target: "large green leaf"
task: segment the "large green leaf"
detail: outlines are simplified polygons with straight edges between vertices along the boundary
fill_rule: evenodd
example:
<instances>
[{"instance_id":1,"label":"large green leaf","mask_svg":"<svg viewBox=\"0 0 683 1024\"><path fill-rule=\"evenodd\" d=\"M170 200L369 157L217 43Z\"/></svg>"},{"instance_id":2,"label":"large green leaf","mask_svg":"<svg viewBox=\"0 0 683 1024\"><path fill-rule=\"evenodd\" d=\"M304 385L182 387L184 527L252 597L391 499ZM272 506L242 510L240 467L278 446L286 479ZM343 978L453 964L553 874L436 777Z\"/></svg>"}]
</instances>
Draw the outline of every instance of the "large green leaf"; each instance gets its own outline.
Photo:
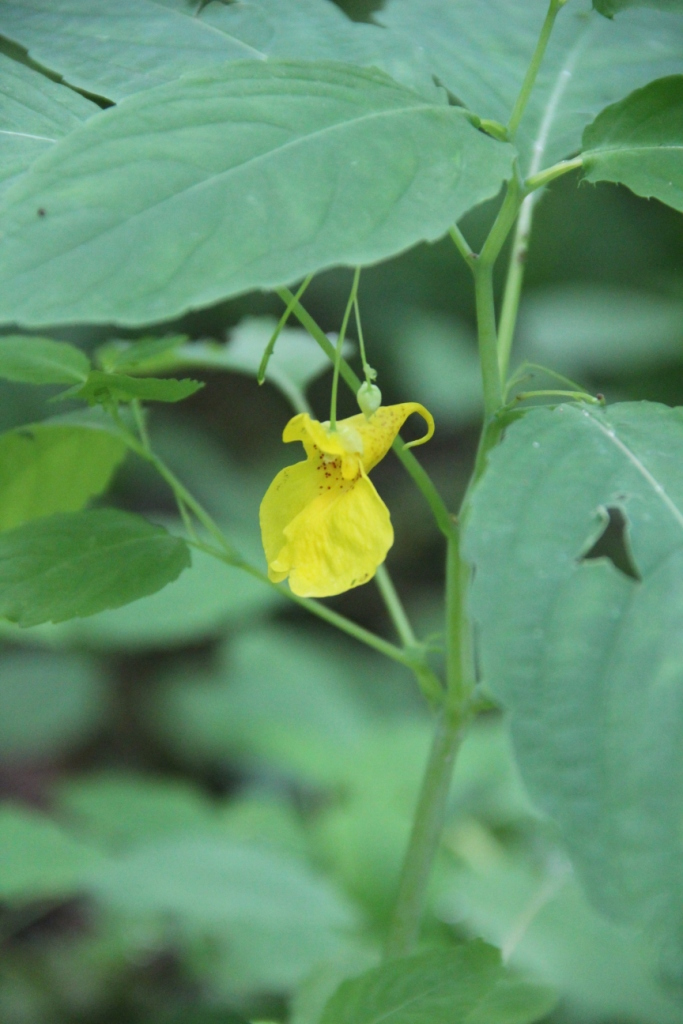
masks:
<instances>
[{"instance_id":1,"label":"large green leaf","mask_svg":"<svg viewBox=\"0 0 683 1024\"><path fill-rule=\"evenodd\" d=\"M669 935L680 929L683 880L681 869L681 800L683 789L683 754L679 738L683 717L683 411L648 403L628 403L603 410L575 405L530 412L510 428L475 494L466 528L465 551L476 567L471 603L480 638L481 663L486 684L511 711L513 734L522 772L535 800L557 823L595 902L614 916L652 924ZM591 550L605 529L608 508L614 524L601 543L615 563ZM621 544L617 533L620 518L627 526Z\"/></svg>"},{"instance_id":2,"label":"large green leaf","mask_svg":"<svg viewBox=\"0 0 683 1024\"><path fill-rule=\"evenodd\" d=\"M611 181L627 185L636 194L649 198L656 198L679 211L683 211L683 75L678 75L657 80L627 96L624 100L607 108L584 132L584 174L588 181Z\"/></svg>"},{"instance_id":3,"label":"large green leaf","mask_svg":"<svg viewBox=\"0 0 683 1024\"><path fill-rule=\"evenodd\" d=\"M0 53L0 194L42 154L51 148L57 140L70 132L98 110L97 106L82 96ZM0 7L0 16L11 6L5 4Z\"/></svg>"},{"instance_id":4,"label":"large green leaf","mask_svg":"<svg viewBox=\"0 0 683 1024\"><path fill-rule=\"evenodd\" d=\"M20 335L11 335L0 338L0 377L10 381L35 384L55 384L83 382L87 379L90 368L90 361L84 353L72 345L45 338L27 337Z\"/></svg>"},{"instance_id":5,"label":"large green leaf","mask_svg":"<svg viewBox=\"0 0 683 1024\"><path fill-rule=\"evenodd\" d=\"M431 92L435 90L422 62L414 62L403 40L390 38L373 26L353 23L329 0L256 0L230 5L214 0L197 12L197 5L180 0L118 0L115 6L105 0L16 0L0 6L0 32L28 49L34 59L62 75L70 84L117 101L131 94L178 78L181 74L244 59L285 58L313 60L329 59L364 65L378 65Z\"/></svg>"},{"instance_id":6,"label":"large green leaf","mask_svg":"<svg viewBox=\"0 0 683 1024\"><path fill-rule=\"evenodd\" d=\"M464 211L494 194L511 171L513 150L476 131L458 109L428 102L380 72L330 64L239 62L135 96L96 117L36 164L26 178L9 193L0 245L0 318L25 323L112 321L130 324L164 319L254 288L272 288L334 264L367 264L386 258L422 240L438 239ZM55 217L35 218L37 207L53 210ZM178 162L178 150L193 152L191 162Z\"/></svg>"},{"instance_id":7,"label":"large green leaf","mask_svg":"<svg viewBox=\"0 0 683 1024\"><path fill-rule=\"evenodd\" d=\"M221 957L221 971L234 991L258 988L273 991L283 990L300 980L321 960L334 953L357 924L355 912L327 881L293 858L243 842L205 833L151 842L93 870L88 890L107 906L128 919L154 920L163 915L186 935L213 939L214 958Z\"/></svg>"},{"instance_id":8,"label":"large green leaf","mask_svg":"<svg viewBox=\"0 0 683 1024\"><path fill-rule=\"evenodd\" d=\"M579 150L582 129L608 104L650 80L679 71L683 37L683 22L679 17L648 11L630 11L612 23L590 10L590 0L572 0L561 11L516 140L522 154L521 164L524 174L533 172ZM376 19L411 44L416 59L426 61L442 83L480 116L507 122L530 60L548 6L546 0L491 0L483 5L479 0L424 0L418 5L409 0L389 0Z\"/></svg>"},{"instance_id":9,"label":"large green leaf","mask_svg":"<svg viewBox=\"0 0 683 1024\"><path fill-rule=\"evenodd\" d=\"M115 608L154 592L175 579L190 562L190 553L184 541L139 517L115 509L55 514L26 524L0 534L0 615L24 627L48 621L60 622L70 618L90 615L108 608Z\"/></svg>"},{"instance_id":10,"label":"large green leaf","mask_svg":"<svg viewBox=\"0 0 683 1024\"><path fill-rule=\"evenodd\" d=\"M321 1024L450 1024L531 1024L547 1014L555 1001L548 991L521 981L503 967L498 950L481 942L474 942L450 950L438 950L388 962L342 984L328 1004L321 1019Z\"/></svg>"},{"instance_id":11,"label":"large green leaf","mask_svg":"<svg viewBox=\"0 0 683 1024\"><path fill-rule=\"evenodd\" d=\"M127 451L124 442L95 419L69 422L67 418L21 427L0 435L0 530L6 530L28 521L60 512L72 512L80 509L92 498L104 491Z\"/></svg>"}]
</instances>

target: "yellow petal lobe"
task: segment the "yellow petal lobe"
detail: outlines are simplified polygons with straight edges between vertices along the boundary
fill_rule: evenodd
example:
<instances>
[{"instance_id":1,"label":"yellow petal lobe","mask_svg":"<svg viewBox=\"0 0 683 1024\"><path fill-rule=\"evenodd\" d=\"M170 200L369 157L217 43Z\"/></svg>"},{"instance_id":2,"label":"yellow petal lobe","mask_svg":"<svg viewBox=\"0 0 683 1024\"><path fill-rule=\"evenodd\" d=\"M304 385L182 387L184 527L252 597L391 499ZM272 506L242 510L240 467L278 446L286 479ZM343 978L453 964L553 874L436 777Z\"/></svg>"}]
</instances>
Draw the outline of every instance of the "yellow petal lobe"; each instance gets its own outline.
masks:
<instances>
[{"instance_id":1,"label":"yellow petal lobe","mask_svg":"<svg viewBox=\"0 0 683 1024\"><path fill-rule=\"evenodd\" d=\"M380 408L368 419L362 414L339 421L335 430L303 413L291 418L282 434L284 442L301 441L308 459L279 471L260 504L260 524L270 580L279 582L288 577L292 592L303 597L326 597L338 594L371 580L393 543L393 531L388 510L366 474L384 457L408 416L417 411L425 420L428 428L426 436L413 444L423 443L433 435L434 424L430 413L419 403L405 403Z\"/></svg>"}]
</instances>

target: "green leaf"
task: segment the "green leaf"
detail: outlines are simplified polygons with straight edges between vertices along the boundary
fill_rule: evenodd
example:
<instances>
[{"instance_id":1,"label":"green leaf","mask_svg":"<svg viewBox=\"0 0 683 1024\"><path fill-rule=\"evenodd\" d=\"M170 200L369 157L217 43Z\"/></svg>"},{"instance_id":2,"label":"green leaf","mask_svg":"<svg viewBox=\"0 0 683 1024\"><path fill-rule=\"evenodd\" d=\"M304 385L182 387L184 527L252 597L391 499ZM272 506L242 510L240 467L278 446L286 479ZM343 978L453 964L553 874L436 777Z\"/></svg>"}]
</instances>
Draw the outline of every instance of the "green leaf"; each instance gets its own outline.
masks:
<instances>
[{"instance_id":1,"label":"green leaf","mask_svg":"<svg viewBox=\"0 0 683 1024\"><path fill-rule=\"evenodd\" d=\"M0 338L0 377L10 381L35 384L56 384L82 382L87 379L90 368L90 362L86 355L74 346L44 338L11 335Z\"/></svg>"},{"instance_id":2,"label":"green leaf","mask_svg":"<svg viewBox=\"0 0 683 1024\"><path fill-rule=\"evenodd\" d=\"M203 382L187 379L138 378L122 374L110 373L97 370L91 370L85 383L81 386L70 389L62 394L61 398L74 397L83 399L91 405L107 405L136 400L174 403L185 399L204 387Z\"/></svg>"},{"instance_id":3,"label":"green leaf","mask_svg":"<svg viewBox=\"0 0 683 1024\"><path fill-rule=\"evenodd\" d=\"M610 181L624 184L638 195L656 199L683 212L683 76L677 75L655 81L604 110L584 132L583 176L590 181Z\"/></svg>"},{"instance_id":4,"label":"green leaf","mask_svg":"<svg viewBox=\"0 0 683 1024\"><path fill-rule=\"evenodd\" d=\"M99 110L96 105L73 91L20 63L0 53L0 135L2 142L0 149L0 196L42 154L52 148L53 144ZM41 214L35 210L36 217L49 215L47 209ZM2 5L0 18L8 6Z\"/></svg>"},{"instance_id":5,"label":"green leaf","mask_svg":"<svg viewBox=\"0 0 683 1024\"><path fill-rule=\"evenodd\" d=\"M11 903L48 899L70 898L84 892L83 880L87 873L100 863L100 855L89 847L73 839L46 816L9 804L0 805L0 900Z\"/></svg>"},{"instance_id":6,"label":"green leaf","mask_svg":"<svg viewBox=\"0 0 683 1024\"><path fill-rule=\"evenodd\" d=\"M584 382L585 375L601 378L640 372L654 367L679 363L683 358L683 303L680 299L632 288L583 283L557 285L531 291L523 301L520 313L518 355Z\"/></svg>"},{"instance_id":7,"label":"green leaf","mask_svg":"<svg viewBox=\"0 0 683 1024\"><path fill-rule=\"evenodd\" d=\"M299 861L253 845L210 835L198 835L150 843L92 871L88 890L105 905L128 919L152 920L170 916L183 934L196 937L210 936L220 947L214 950L214 959L219 957L222 976L229 979L232 990L285 990L303 978L321 960L334 954L357 923L356 915L334 888Z\"/></svg>"},{"instance_id":8,"label":"green leaf","mask_svg":"<svg viewBox=\"0 0 683 1024\"><path fill-rule=\"evenodd\" d=\"M552 1009L555 999L545 990L516 979L502 965L499 952L492 947L477 941L449 950L440 950L391 961L343 983L329 1002L321 1019L321 1024L436 1024L530 1024L544 1016Z\"/></svg>"},{"instance_id":9,"label":"green leaf","mask_svg":"<svg viewBox=\"0 0 683 1024\"><path fill-rule=\"evenodd\" d=\"M469 208L496 194L510 172L514 150L476 131L459 109L430 102L379 72L325 63L288 63L240 62L137 95L91 120L40 161L9 195L0 250L0 318L25 323L114 321L129 324L169 318L255 288L273 288L329 266L375 263L421 241L438 239ZM177 150L190 146L193 162L178 164ZM36 220L35 208L50 205L56 216Z\"/></svg>"},{"instance_id":10,"label":"green leaf","mask_svg":"<svg viewBox=\"0 0 683 1024\"><path fill-rule=\"evenodd\" d=\"M13 638L20 642L45 642L71 646L82 646L102 652L141 651L178 647L205 641L245 622L253 622L284 599L278 592L238 569L200 551L193 551L192 565L175 580L155 593L120 607L99 613L82 620L73 620L53 627L41 626L34 632L14 634Z\"/></svg>"},{"instance_id":11,"label":"green leaf","mask_svg":"<svg viewBox=\"0 0 683 1024\"><path fill-rule=\"evenodd\" d=\"M678 72L683 41L683 22L676 16L644 11L629 11L613 23L590 11L590 0L572 0L560 12L532 94L515 140L521 154L521 172L531 174L579 150L582 130L599 111L635 87L661 76ZM418 6L410 0L389 0L375 19L410 44L416 60L425 61L445 87L481 117L507 123L537 41L547 7L545 0L512 3L508 0L491 0L483 5L479 0L424 0Z\"/></svg>"},{"instance_id":12,"label":"green leaf","mask_svg":"<svg viewBox=\"0 0 683 1024\"><path fill-rule=\"evenodd\" d=\"M613 924L595 912L587 902L560 849L549 847L541 825L529 838L526 854L519 849L518 839L508 851L500 847L499 836L485 829L472 818L453 824L447 841L458 868L442 884L437 911L439 917L456 928L464 928L503 948L511 968L523 971L558 991L572 1021L646 1021L650 1024L678 1024L681 1010L674 991L666 990L652 946L641 933Z\"/></svg>"},{"instance_id":13,"label":"green leaf","mask_svg":"<svg viewBox=\"0 0 683 1024\"><path fill-rule=\"evenodd\" d=\"M184 541L137 516L115 510L97 510L54 515L28 523L0 535L0 614L21 626L29 626L48 621L60 622L73 617L90 615L108 608L114 608L156 591L176 578L190 563L189 551Z\"/></svg>"},{"instance_id":14,"label":"green leaf","mask_svg":"<svg viewBox=\"0 0 683 1024\"><path fill-rule=\"evenodd\" d=\"M679 0L593 0L593 5L596 10L607 17L611 18L617 13L623 10L634 7L650 7L673 13L679 13L683 12L683 3Z\"/></svg>"},{"instance_id":15,"label":"green leaf","mask_svg":"<svg viewBox=\"0 0 683 1024\"><path fill-rule=\"evenodd\" d=\"M679 683L683 629L683 411L648 403L629 403L602 410L583 406L561 406L554 411L535 409L510 427L475 494L466 527L465 553L476 568L470 607L479 632L481 664L486 684L511 712L515 746L523 776L536 803L555 820L595 903L614 917L651 925L676 945L683 885L680 867L679 828L683 765L680 737L683 709ZM614 524L594 553L593 546L605 531L608 508Z\"/></svg>"},{"instance_id":16,"label":"green leaf","mask_svg":"<svg viewBox=\"0 0 683 1024\"><path fill-rule=\"evenodd\" d=\"M104 491L126 452L125 444L116 434L109 431L104 423L95 419L70 422L68 417L18 428L0 435L0 530L7 530L23 523L59 512L76 512L91 499Z\"/></svg>"},{"instance_id":17,"label":"green leaf","mask_svg":"<svg viewBox=\"0 0 683 1024\"><path fill-rule=\"evenodd\" d=\"M9 652L0 659L0 757L35 757L46 758L63 752L90 735L102 722L107 706L107 693L104 679L93 660L77 655L31 652Z\"/></svg>"},{"instance_id":18,"label":"green leaf","mask_svg":"<svg viewBox=\"0 0 683 1024\"><path fill-rule=\"evenodd\" d=\"M434 85L420 61L415 65L406 46L370 25L354 24L329 0L254 0L247 4L207 3L198 14L196 5L180 0L118 0L115 8L103 0L15 0L0 7L0 33L28 49L33 59L54 70L76 87L116 100L177 78L182 74L245 59L282 58L312 60L341 60L365 66L377 65L434 94Z\"/></svg>"}]
</instances>

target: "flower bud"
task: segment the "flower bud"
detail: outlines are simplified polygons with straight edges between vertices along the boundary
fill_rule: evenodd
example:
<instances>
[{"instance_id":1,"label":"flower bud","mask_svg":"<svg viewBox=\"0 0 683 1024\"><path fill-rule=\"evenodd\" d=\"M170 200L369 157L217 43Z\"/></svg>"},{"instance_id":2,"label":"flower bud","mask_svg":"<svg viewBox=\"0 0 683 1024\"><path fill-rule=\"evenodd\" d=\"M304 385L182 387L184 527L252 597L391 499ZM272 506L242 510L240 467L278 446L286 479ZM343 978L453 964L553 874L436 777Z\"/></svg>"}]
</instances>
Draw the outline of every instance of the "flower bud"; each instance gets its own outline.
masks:
<instances>
[{"instance_id":1,"label":"flower bud","mask_svg":"<svg viewBox=\"0 0 683 1024\"><path fill-rule=\"evenodd\" d=\"M368 421L381 405L382 397L379 387L366 381L360 387L357 393L357 401L359 406Z\"/></svg>"}]
</instances>

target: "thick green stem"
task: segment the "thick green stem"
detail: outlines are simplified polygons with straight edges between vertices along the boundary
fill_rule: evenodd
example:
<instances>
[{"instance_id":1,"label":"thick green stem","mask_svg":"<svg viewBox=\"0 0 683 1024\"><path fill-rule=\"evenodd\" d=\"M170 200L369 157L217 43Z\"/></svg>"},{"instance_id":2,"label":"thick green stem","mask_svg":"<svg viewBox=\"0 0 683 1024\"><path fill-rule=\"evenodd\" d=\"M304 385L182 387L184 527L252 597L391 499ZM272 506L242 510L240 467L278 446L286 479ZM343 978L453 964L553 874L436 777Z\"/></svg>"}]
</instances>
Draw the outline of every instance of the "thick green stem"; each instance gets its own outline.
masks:
<instances>
[{"instance_id":1,"label":"thick green stem","mask_svg":"<svg viewBox=\"0 0 683 1024\"><path fill-rule=\"evenodd\" d=\"M427 894L432 865L440 842L447 804L454 761L463 733L463 722L444 706L439 716L423 781L400 882L395 914L386 948L386 957L397 957L409 955L413 951L418 938Z\"/></svg>"},{"instance_id":2,"label":"thick green stem","mask_svg":"<svg viewBox=\"0 0 683 1024\"><path fill-rule=\"evenodd\" d=\"M405 445L401 438L397 437L392 446L398 457L429 505L441 532L448 538L453 534L453 521L449 511L430 477L409 449ZM332 362L335 357L335 349L327 336L315 320L300 303L293 303L293 312L301 324L316 341ZM361 381L346 361L341 359L339 369L340 375L355 395L361 385ZM288 289L280 288L276 292L285 303L289 303L294 297Z\"/></svg>"},{"instance_id":3,"label":"thick green stem","mask_svg":"<svg viewBox=\"0 0 683 1024\"><path fill-rule=\"evenodd\" d=\"M512 139L517 131L535 84L552 31L557 14L567 0L550 0L549 8L533 55L507 126L508 137Z\"/></svg>"},{"instance_id":4,"label":"thick green stem","mask_svg":"<svg viewBox=\"0 0 683 1024\"><path fill-rule=\"evenodd\" d=\"M498 359L495 308L493 284L493 266L485 264L475 267L475 292L477 315L477 327L480 358L482 373L484 404L484 414L487 421L499 410L503 403L503 391Z\"/></svg>"},{"instance_id":5,"label":"thick green stem","mask_svg":"<svg viewBox=\"0 0 683 1024\"><path fill-rule=\"evenodd\" d=\"M471 572L470 567L461 559L459 536L449 542L447 552L446 575L446 676L447 689L446 702L452 714L462 717L469 705L476 684L472 635L466 604Z\"/></svg>"}]
</instances>

